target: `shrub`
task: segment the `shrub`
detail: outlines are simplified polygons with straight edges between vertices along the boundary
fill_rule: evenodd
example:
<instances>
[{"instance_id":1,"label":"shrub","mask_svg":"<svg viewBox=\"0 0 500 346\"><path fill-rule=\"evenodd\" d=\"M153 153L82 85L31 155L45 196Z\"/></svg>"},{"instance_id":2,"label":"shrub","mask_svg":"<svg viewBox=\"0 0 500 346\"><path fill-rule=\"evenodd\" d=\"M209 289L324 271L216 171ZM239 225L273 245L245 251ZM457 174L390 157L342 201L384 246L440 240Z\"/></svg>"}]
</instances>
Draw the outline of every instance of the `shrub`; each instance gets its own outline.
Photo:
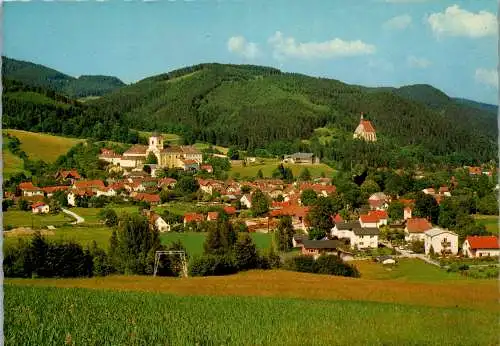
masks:
<instances>
[{"instance_id":1,"label":"shrub","mask_svg":"<svg viewBox=\"0 0 500 346\"><path fill-rule=\"evenodd\" d=\"M314 273L352 277L360 277L360 274L356 267L343 262L338 256L332 255L322 255L315 260L312 256L299 255L294 257L288 258L285 263L285 268L293 271Z\"/></svg>"},{"instance_id":2,"label":"shrub","mask_svg":"<svg viewBox=\"0 0 500 346\"><path fill-rule=\"evenodd\" d=\"M195 258L189 262L189 276L212 276L227 275L236 273L238 269L234 259L230 256L226 255L203 255L203 256Z\"/></svg>"}]
</instances>

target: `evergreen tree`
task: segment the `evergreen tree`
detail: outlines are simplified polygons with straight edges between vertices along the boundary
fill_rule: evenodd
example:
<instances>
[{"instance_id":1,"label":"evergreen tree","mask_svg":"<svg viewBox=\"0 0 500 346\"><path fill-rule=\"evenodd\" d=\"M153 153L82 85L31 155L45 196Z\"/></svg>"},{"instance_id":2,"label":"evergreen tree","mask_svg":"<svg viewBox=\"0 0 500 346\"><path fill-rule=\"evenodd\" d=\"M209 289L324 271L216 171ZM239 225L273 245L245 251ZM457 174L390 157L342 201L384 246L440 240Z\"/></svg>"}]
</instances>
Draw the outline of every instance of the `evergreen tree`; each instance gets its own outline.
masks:
<instances>
[{"instance_id":1,"label":"evergreen tree","mask_svg":"<svg viewBox=\"0 0 500 346\"><path fill-rule=\"evenodd\" d=\"M288 216L280 218L277 228L275 232L275 237L277 245L278 250L285 252L291 250L293 246L293 239L294 231L291 217Z\"/></svg>"},{"instance_id":2,"label":"evergreen tree","mask_svg":"<svg viewBox=\"0 0 500 346\"><path fill-rule=\"evenodd\" d=\"M255 244L253 243L252 239L248 233L239 233L236 242L234 246L234 253L237 266L241 270L246 270L256 268L258 263L258 256Z\"/></svg>"},{"instance_id":3,"label":"evergreen tree","mask_svg":"<svg viewBox=\"0 0 500 346\"><path fill-rule=\"evenodd\" d=\"M254 216L260 216L268 212L269 210L269 202L267 197L260 189L256 189L252 195L252 202L251 209Z\"/></svg>"}]
</instances>

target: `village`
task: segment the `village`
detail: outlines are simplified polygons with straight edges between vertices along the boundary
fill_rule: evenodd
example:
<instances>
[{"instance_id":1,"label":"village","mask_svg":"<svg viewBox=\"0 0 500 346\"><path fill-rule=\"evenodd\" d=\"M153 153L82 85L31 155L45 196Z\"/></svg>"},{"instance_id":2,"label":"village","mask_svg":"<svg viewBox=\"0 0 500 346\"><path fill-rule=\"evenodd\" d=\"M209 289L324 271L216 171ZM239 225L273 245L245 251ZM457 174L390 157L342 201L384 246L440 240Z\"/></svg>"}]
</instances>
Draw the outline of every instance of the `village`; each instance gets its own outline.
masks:
<instances>
[{"instance_id":1,"label":"village","mask_svg":"<svg viewBox=\"0 0 500 346\"><path fill-rule=\"evenodd\" d=\"M54 186L37 187L31 182L20 183L15 194L5 193L4 198L17 205L24 201L31 203L32 214L51 214L50 201L56 194L65 195L66 214L71 207L89 206L89 201L101 200L101 207L116 200L139 206L140 211L159 232L187 232L194 229L203 230L200 225L207 222L216 222L222 212L234 222L244 223L248 231L254 233L273 233L282 217L290 217L294 229L293 244L303 255L318 257L322 254L335 254L347 261L376 254L386 264L393 263L396 257L416 257L436 265L432 258L443 257L494 257L500 254L497 236L468 236L460 242L458 233L431 223L429 218L414 216L414 210L416 201L388 195L380 191L372 193L365 202L363 208L322 216L330 219L330 227L319 240L310 236L311 224L310 212L314 205L303 201L305 195L311 194L316 198L334 198L337 194L335 183L331 178L325 177L287 182L282 179L220 180L211 177L214 168L203 160L203 153L192 146L167 146L159 133L153 133L149 138L149 145L134 145L121 155L108 148L102 148L98 159L107 164L106 170L111 176L105 180L87 180L76 170L60 170L54 178L60 183ZM164 218L154 208L169 206L167 194L176 189L177 180L170 177L158 177L158 172L174 170L194 179L198 196L192 203L194 211L196 206L204 206L211 210L204 213L189 211L177 218ZM370 141L376 141L375 129L361 114L360 124L354 133L354 137ZM448 185L424 188L422 193L433 198L438 204L452 196ZM284 156L282 163L311 164L320 162L312 153L297 153ZM391 204L397 202L405 208L399 218L389 217L388 209ZM265 210L258 213L252 212L256 195L265 195ZM491 172L480 167L467 167L470 176L491 176ZM401 235L396 242L387 235L395 232Z\"/></svg>"}]
</instances>

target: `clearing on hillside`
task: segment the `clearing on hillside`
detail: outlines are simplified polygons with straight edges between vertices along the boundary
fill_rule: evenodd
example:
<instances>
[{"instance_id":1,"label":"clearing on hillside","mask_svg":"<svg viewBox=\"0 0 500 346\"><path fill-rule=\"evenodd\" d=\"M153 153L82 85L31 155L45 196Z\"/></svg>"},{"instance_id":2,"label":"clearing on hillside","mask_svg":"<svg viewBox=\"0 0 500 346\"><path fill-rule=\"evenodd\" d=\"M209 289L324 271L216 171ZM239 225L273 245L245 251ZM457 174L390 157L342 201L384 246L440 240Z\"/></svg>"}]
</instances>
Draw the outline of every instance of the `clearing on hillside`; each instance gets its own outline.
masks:
<instances>
[{"instance_id":1,"label":"clearing on hillside","mask_svg":"<svg viewBox=\"0 0 500 346\"><path fill-rule=\"evenodd\" d=\"M27 154L30 159L34 160L39 159L49 163L54 161L61 155L65 154L70 148L79 143L84 141L84 140L51 135L42 133L38 133L19 130L8 129L4 131L18 138L21 143L21 149Z\"/></svg>"},{"instance_id":2,"label":"clearing on hillside","mask_svg":"<svg viewBox=\"0 0 500 346\"><path fill-rule=\"evenodd\" d=\"M232 174L238 173L242 177L255 177L258 171L262 169L263 176L266 178L271 178L274 170L281 164L280 160L265 159L262 164L257 163L244 166L240 166L232 165L230 172ZM293 173L294 177L298 177L303 170L307 168L313 178L320 177L323 172L326 177L331 177L334 171L334 169L325 164L319 163L321 164L282 164L286 167L291 168Z\"/></svg>"},{"instance_id":3,"label":"clearing on hillside","mask_svg":"<svg viewBox=\"0 0 500 346\"><path fill-rule=\"evenodd\" d=\"M3 174L3 179L9 179L14 174L23 172L26 174L28 173L24 169L24 164L22 159L12 153L4 146L2 149Z\"/></svg>"}]
</instances>

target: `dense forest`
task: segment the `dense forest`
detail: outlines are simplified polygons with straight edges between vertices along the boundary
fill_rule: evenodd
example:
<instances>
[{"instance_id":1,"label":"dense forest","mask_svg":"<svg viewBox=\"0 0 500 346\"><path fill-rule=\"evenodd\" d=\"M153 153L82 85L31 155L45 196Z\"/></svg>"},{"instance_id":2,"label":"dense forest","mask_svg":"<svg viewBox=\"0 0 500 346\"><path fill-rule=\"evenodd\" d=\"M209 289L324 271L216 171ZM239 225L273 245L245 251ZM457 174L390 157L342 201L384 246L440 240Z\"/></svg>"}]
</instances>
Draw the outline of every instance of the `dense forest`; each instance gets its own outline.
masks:
<instances>
[{"instance_id":1,"label":"dense forest","mask_svg":"<svg viewBox=\"0 0 500 346\"><path fill-rule=\"evenodd\" d=\"M46 90L7 80L4 96L4 127L92 138L99 140L109 139L131 143L137 142L137 132L128 129L175 133L181 135L187 144L199 141L246 150L251 154L281 155L297 151L312 151L326 162L343 168L358 164L370 167L386 166L394 168L437 165L456 166L496 160L498 135L496 107L465 100L455 100L429 85L417 85L398 88L369 88L350 85L334 80L281 72L274 68L246 65L201 64L144 79L134 84L120 88L98 99L80 103ZM366 113L376 129L378 140L375 144L352 139L352 134L358 123L360 112Z\"/></svg>"},{"instance_id":2,"label":"dense forest","mask_svg":"<svg viewBox=\"0 0 500 346\"><path fill-rule=\"evenodd\" d=\"M2 57L2 74L3 78L12 79L31 86L43 87L67 96L77 98L91 96L101 96L126 85L122 81L115 77L109 76L82 76L75 78L44 66L23 61Z\"/></svg>"}]
</instances>

